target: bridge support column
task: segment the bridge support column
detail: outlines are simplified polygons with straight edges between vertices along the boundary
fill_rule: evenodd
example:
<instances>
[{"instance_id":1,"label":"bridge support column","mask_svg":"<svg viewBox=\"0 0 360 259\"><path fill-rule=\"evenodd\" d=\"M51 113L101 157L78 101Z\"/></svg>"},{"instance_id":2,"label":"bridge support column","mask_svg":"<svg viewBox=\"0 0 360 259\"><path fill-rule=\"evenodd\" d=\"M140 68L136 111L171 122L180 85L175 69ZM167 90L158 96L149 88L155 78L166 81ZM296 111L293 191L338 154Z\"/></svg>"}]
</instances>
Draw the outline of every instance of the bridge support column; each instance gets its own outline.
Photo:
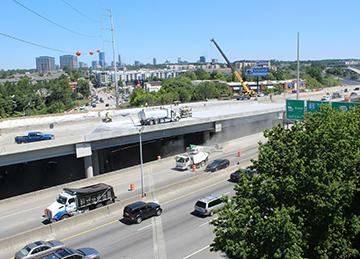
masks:
<instances>
[{"instance_id":1,"label":"bridge support column","mask_svg":"<svg viewBox=\"0 0 360 259\"><path fill-rule=\"evenodd\" d=\"M85 174L86 178L90 178L94 176L93 168L92 157L93 156L87 156L83 158L85 159L84 160Z\"/></svg>"},{"instance_id":2,"label":"bridge support column","mask_svg":"<svg viewBox=\"0 0 360 259\"><path fill-rule=\"evenodd\" d=\"M205 131L204 133L203 131L203 142L204 144L210 140L210 132L209 131Z\"/></svg>"},{"instance_id":3,"label":"bridge support column","mask_svg":"<svg viewBox=\"0 0 360 259\"><path fill-rule=\"evenodd\" d=\"M99 159L99 155L98 150L94 150L93 152L92 150L92 157L93 169L94 175L98 175L100 174Z\"/></svg>"}]
</instances>

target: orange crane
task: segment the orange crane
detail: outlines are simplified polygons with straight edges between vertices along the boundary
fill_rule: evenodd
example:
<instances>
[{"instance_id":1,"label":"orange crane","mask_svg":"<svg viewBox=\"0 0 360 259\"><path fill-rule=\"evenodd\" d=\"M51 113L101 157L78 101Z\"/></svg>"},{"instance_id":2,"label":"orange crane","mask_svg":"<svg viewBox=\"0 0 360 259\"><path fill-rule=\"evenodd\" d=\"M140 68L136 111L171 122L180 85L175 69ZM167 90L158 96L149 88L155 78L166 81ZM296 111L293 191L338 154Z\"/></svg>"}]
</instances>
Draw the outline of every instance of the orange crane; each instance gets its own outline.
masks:
<instances>
[{"instance_id":1,"label":"orange crane","mask_svg":"<svg viewBox=\"0 0 360 259\"><path fill-rule=\"evenodd\" d=\"M223 58L224 58L226 62L228 67L230 67L237 80L239 81L242 86L244 90L244 93L250 95L250 96L254 96L256 94L255 91L251 90L248 85L246 85L242 78L242 77L239 71L237 71L230 61L228 59L224 53L214 39L210 39L211 43L212 41L216 47L221 54Z\"/></svg>"}]
</instances>

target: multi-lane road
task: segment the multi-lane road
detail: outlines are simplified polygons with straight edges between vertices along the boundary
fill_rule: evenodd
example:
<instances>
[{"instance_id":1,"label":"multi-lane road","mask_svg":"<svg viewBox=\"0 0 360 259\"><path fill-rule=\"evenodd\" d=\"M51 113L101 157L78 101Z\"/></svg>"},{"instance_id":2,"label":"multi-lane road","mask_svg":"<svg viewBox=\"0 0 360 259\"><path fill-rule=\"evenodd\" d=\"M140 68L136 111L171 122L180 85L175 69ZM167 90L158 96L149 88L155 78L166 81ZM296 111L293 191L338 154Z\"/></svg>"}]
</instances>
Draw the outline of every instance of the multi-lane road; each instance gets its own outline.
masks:
<instances>
[{"instance_id":1,"label":"multi-lane road","mask_svg":"<svg viewBox=\"0 0 360 259\"><path fill-rule=\"evenodd\" d=\"M72 247L81 247L88 246L96 248L101 254L103 258L140 258L138 259L153 258L169 258L217 258L222 257L220 253L210 252L209 245L213 242L213 237L212 227L209 223L216 215L212 217L200 217L193 214L194 206L195 202L200 198L211 194L216 195L234 195L233 187L234 183L223 181L199 190L196 190L174 200L170 200L162 203L163 213L160 217L152 218L144 221L140 224L127 225L121 221L122 215L119 215L119 219L102 226L98 226L94 229L87 230L85 234L79 233L78 235L64 239L65 243Z\"/></svg>"},{"instance_id":2,"label":"multi-lane road","mask_svg":"<svg viewBox=\"0 0 360 259\"><path fill-rule=\"evenodd\" d=\"M42 218L43 210L54 201L58 193L61 192L61 187L54 187L47 190L37 192L36 194L27 194L11 199L0 201L0 239L38 227L43 225ZM103 182L113 186L118 199L122 200L140 193L140 186L139 167L135 167L129 168L72 183L66 184L68 186L78 187L99 182ZM166 186L174 182L189 178L197 174L207 174L200 169L196 173L189 171L180 172L172 169L176 163L173 157L148 163L144 165L145 179L145 192L151 188L155 189ZM238 150L241 150L241 159L248 159L255 157L258 151L258 141L264 139L261 133L259 133L225 143L220 144L223 148L215 152L210 154L210 159L221 158L228 158L233 166L240 160L236 155ZM136 187L136 192L129 192L128 190L130 183L134 183ZM148 179L154 179L151 183Z\"/></svg>"}]
</instances>

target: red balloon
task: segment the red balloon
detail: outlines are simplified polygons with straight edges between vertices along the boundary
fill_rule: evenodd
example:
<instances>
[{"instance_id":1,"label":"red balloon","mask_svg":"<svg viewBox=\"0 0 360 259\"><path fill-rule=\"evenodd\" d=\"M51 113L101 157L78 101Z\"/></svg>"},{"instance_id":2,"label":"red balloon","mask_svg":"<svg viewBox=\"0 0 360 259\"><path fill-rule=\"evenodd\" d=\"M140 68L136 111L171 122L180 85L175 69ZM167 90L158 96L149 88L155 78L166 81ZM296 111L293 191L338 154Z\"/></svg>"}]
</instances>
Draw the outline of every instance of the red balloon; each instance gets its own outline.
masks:
<instances>
[{"instance_id":1,"label":"red balloon","mask_svg":"<svg viewBox=\"0 0 360 259\"><path fill-rule=\"evenodd\" d=\"M90 51L89 54L92 55L95 53L92 51Z\"/></svg>"},{"instance_id":2,"label":"red balloon","mask_svg":"<svg viewBox=\"0 0 360 259\"><path fill-rule=\"evenodd\" d=\"M76 56L80 56L81 54L80 50L79 52L78 50L76 53Z\"/></svg>"},{"instance_id":3,"label":"red balloon","mask_svg":"<svg viewBox=\"0 0 360 259\"><path fill-rule=\"evenodd\" d=\"M100 50L98 49L95 51L98 53L100 53Z\"/></svg>"}]
</instances>

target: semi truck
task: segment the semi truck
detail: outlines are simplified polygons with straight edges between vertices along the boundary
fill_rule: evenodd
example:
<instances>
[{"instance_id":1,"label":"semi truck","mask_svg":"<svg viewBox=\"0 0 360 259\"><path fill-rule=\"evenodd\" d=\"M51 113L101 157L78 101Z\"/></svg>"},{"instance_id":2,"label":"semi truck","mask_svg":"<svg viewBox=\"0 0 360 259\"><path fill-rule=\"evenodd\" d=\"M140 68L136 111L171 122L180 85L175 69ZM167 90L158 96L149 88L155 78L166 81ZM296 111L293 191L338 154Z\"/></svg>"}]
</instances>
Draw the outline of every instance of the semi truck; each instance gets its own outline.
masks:
<instances>
[{"instance_id":1,"label":"semi truck","mask_svg":"<svg viewBox=\"0 0 360 259\"><path fill-rule=\"evenodd\" d=\"M198 148L194 149L190 149L192 148L186 150L188 151L184 153L176 156L175 158L176 162L176 166L175 168L179 170L185 170L190 169L195 165L196 169L197 168L203 167L207 163L209 154L205 152L201 151Z\"/></svg>"},{"instance_id":2,"label":"semi truck","mask_svg":"<svg viewBox=\"0 0 360 259\"><path fill-rule=\"evenodd\" d=\"M92 185L81 188L64 188L62 193L59 194L55 202L54 202L44 210L44 217L50 222L58 221L72 216L78 213L81 213L110 204L115 202L116 197L112 186L102 183Z\"/></svg>"},{"instance_id":3,"label":"semi truck","mask_svg":"<svg viewBox=\"0 0 360 259\"><path fill-rule=\"evenodd\" d=\"M152 109L143 109L138 113L138 117L141 124L142 125L152 125L160 123L173 122L179 121L182 118L192 117L192 108L188 106L183 106L185 107L175 108L177 109L171 108L172 107L168 108L163 107Z\"/></svg>"}]
</instances>

